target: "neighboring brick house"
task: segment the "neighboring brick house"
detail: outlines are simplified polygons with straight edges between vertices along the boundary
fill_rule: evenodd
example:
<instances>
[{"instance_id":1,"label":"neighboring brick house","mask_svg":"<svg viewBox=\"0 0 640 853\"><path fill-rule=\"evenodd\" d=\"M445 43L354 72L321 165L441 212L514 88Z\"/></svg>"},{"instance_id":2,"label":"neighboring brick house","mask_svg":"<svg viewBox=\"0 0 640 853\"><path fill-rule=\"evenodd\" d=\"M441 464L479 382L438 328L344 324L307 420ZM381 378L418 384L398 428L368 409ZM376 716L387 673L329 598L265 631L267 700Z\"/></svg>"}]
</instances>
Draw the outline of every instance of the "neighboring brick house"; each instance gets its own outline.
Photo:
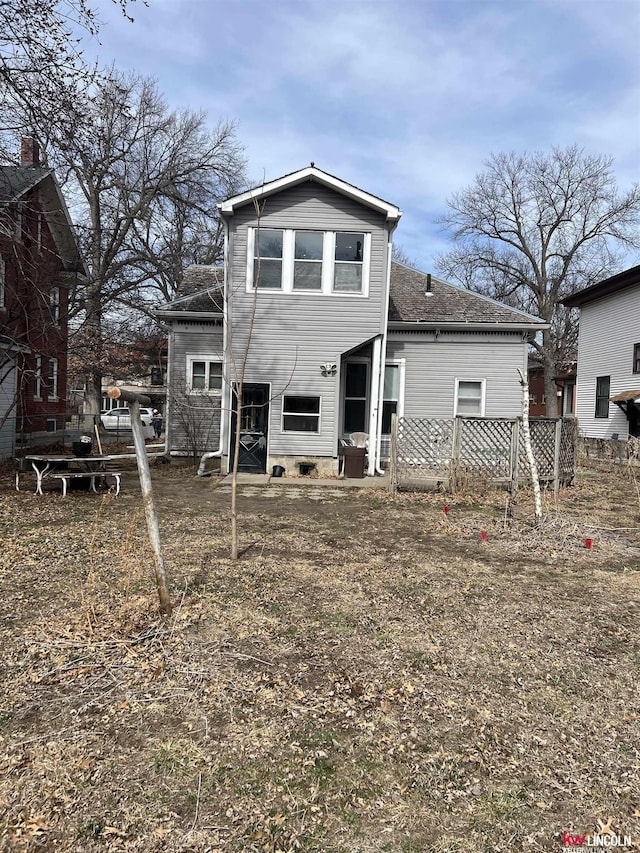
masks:
<instances>
[{"instance_id":1,"label":"neighboring brick house","mask_svg":"<svg viewBox=\"0 0 640 853\"><path fill-rule=\"evenodd\" d=\"M13 416L7 419L19 433L59 430L63 427L67 404L68 301L70 289L84 272L77 241L66 205L52 169L40 165L38 145L31 137L22 139L20 165L0 165L0 334L21 348L16 358L15 387L13 394Z\"/></svg>"},{"instance_id":2,"label":"neighboring brick house","mask_svg":"<svg viewBox=\"0 0 640 853\"><path fill-rule=\"evenodd\" d=\"M529 413L530 417L557 417L575 414L576 397L575 393L576 383L577 361L570 361L560 366L555 377L557 389L555 406L549 410L546 403L544 384L544 368L542 362L534 355L530 355L528 365L528 373L530 400Z\"/></svg>"}]
</instances>

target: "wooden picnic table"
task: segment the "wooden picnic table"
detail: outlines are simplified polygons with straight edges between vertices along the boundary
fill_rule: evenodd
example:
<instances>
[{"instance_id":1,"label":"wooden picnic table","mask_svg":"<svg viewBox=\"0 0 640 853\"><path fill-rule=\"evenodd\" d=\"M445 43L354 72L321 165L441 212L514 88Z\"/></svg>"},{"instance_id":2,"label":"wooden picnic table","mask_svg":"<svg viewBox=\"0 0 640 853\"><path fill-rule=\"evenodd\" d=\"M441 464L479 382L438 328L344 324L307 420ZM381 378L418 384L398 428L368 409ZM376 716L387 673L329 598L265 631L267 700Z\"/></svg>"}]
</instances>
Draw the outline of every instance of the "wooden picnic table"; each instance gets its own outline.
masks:
<instances>
[{"instance_id":1,"label":"wooden picnic table","mask_svg":"<svg viewBox=\"0 0 640 853\"><path fill-rule=\"evenodd\" d=\"M107 475L113 476L116 480L117 494L120 489L120 472L112 471L106 471L106 464L117 457L110 455L97 455L77 456L60 454L56 455L42 455L38 454L22 457L26 463L30 463L36 476L36 494L43 495L42 485L45 479L54 478L62 480L63 493L66 497L68 483L71 479L82 478L89 478L92 491L96 492L95 483L96 478ZM20 469L16 466L16 490L19 490L19 483Z\"/></svg>"}]
</instances>

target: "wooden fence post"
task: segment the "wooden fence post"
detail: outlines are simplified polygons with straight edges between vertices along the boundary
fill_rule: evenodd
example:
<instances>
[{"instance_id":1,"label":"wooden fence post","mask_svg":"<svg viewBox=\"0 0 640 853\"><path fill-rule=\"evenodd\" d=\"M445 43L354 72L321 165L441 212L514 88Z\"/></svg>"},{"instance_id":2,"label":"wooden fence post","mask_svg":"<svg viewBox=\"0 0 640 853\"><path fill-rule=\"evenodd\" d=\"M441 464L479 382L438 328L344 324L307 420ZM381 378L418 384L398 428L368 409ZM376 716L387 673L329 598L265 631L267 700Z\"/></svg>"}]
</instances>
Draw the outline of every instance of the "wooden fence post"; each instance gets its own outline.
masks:
<instances>
[{"instance_id":1,"label":"wooden fence post","mask_svg":"<svg viewBox=\"0 0 640 853\"><path fill-rule=\"evenodd\" d=\"M511 440L510 467L510 492L512 496L516 496L519 482L519 460L520 456L519 452L520 440L520 423L518 418L515 418L512 425Z\"/></svg>"},{"instance_id":2,"label":"wooden fence post","mask_svg":"<svg viewBox=\"0 0 640 853\"><path fill-rule=\"evenodd\" d=\"M147 525L148 535L154 557L156 582L158 591L161 613L170 616L172 612L167 580L163 558L156 510L154 500L149 466L140 412L140 404L147 406L151 404L148 397L117 388L113 388L108 391L108 396L113 399L121 399L129 404L131 425Z\"/></svg>"},{"instance_id":3,"label":"wooden fence post","mask_svg":"<svg viewBox=\"0 0 640 853\"><path fill-rule=\"evenodd\" d=\"M457 415L454 419L452 438L451 457L449 483L449 488L452 494L455 492L458 484L458 472L460 456L461 428L461 418Z\"/></svg>"},{"instance_id":4,"label":"wooden fence post","mask_svg":"<svg viewBox=\"0 0 640 853\"><path fill-rule=\"evenodd\" d=\"M556 419L555 430L554 455L554 467L553 471L554 487L554 496L558 494L560 486L560 479L561 475L560 464L562 434L562 429L563 423L562 418Z\"/></svg>"},{"instance_id":5,"label":"wooden fence post","mask_svg":"<svg viewBox=\"0 0 640 853\"><path fill-rule=\"evenodd\" d=\"M398 421L397 414L393 413L391 417L391 431L390 454L390 477L389 488L392 493L395 494L397 490L397 445Z\"/></svg>"}]
</instances>

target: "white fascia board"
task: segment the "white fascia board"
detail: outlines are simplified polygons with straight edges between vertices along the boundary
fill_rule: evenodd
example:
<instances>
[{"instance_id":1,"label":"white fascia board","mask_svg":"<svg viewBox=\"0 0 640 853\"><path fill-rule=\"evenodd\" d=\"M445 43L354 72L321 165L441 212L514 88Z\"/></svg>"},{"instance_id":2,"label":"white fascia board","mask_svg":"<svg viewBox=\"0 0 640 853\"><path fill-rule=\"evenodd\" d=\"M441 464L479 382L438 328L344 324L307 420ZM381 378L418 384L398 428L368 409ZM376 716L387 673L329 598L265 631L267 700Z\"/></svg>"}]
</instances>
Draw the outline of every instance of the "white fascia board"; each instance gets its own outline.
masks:
<instances>
[{"instance_id":1,"label":"white fascia board","mask_svg":"<svg viewBox=\"0 0 640 853\"><path fill-rule=\"evenodd\" d=\"M157 309L152 312L155 316L164 319L177 319L209 321L210 320L223 320L223 314L219 312L185 311L176 311Z\"/></svg>"},{"instance_id":2,"label":"white fascia board","mask_svg":"<svg viewBox=\"0 0 640 853\"><path fill-rule=\"evenodd\" d=\"M399 208L386 202L381 199L314 167L306 168L275 180L219 203L217 207L223 215L233 215L236 207L241 206L250 201L258 200L305 181L316 181L377 211L385 214L388 221L398 221L402 214Z\"/></svg>"}]
</instances>

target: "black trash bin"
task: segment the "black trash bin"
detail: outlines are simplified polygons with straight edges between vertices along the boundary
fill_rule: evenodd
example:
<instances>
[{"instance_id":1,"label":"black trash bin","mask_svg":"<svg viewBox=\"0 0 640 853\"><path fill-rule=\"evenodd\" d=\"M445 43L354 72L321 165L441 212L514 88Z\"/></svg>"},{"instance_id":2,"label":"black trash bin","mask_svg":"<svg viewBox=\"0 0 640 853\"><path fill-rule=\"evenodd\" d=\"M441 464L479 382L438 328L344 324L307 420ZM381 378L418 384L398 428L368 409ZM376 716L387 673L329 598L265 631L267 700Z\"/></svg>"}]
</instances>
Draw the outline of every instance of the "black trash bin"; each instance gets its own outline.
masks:
<instances>
[{"instance_id":1,"label":"black trash bin","mask_svg":"<svg viewBox=\"0 0 640 853\"><path fill-rule=\"evenodd\" d=\"M285 472L285 468L284 467L279 465L275 465L272 469L272 477L277 478L279 478L283 476Z\"/></svg>"},{"instance_id":2,"label":"black trash bin","mask_svg":"<svg viewBox=\"0 0 640 853\"><path fill-rule=\"evenodd\" d=\"M344 474L346 478L364 478L365 474L365 466L366 448L347 446L343 448L344 458Z\"/></svg>"},{"instance_id":3,"label":"black trash bin","mask_svg":"<svg viewBox=\"0 0 640 853\"><path fill-rule=\"evenodd\" d=\"M90 455L92 451L92 438L88 435L82 435L78 440L72 442L72 451L75 456L82 457Z\"/></svg>"}]
</instances>

